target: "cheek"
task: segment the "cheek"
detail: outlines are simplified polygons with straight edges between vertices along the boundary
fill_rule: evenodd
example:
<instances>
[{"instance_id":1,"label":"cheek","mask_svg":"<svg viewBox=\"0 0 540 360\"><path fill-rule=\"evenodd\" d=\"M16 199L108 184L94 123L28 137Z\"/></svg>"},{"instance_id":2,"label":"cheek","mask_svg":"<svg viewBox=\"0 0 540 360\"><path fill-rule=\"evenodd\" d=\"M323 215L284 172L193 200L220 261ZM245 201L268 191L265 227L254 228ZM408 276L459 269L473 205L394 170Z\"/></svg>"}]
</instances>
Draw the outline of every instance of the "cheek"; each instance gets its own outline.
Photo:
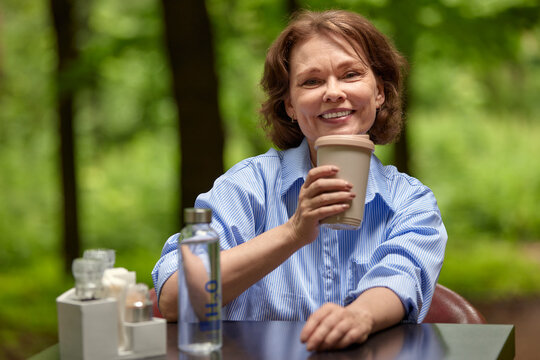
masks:
<instances>
[{"instance_id":1,"label":"cheek","mask_svg":"<svg viewBox=\"0 0 540 360\"><path fill-rule=\"evenodd\" d=\"M376 88L377 87L373 88L369 86L365 85L358 88L352 93L356 94L356 98L360 101L364 103L370 103L375 102L376 99L378 95L378 92Z\"/></svg>"},{"instance_id":2,"label":"cheek","mask_svg":"<svg viewBox=\"0 0 540 360\"><path fill-rule=\"evenodd\" d=\"M302 112L306 111L310 111L310 109L317 108L319 107L322 101L322 97L318 91L312 91L298 92L292 105L298 110Z\"/></svg>"}]
</instances>

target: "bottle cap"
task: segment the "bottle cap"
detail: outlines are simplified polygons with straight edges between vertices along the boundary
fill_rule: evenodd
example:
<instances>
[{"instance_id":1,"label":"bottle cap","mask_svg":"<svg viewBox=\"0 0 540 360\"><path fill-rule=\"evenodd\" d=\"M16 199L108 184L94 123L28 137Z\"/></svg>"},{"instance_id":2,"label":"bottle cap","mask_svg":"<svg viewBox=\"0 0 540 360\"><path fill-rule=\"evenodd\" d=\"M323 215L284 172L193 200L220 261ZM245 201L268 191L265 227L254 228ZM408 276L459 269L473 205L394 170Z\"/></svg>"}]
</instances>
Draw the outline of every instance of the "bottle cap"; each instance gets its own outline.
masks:
<instances>
[{"instance_id":1,"label":"bottle cap","mask_svg":"<svg viewBox=\"0 0 540 360\"><path fill-rule=\"evenodd\" d=\"M212 210L205 208L185 208L184 211L184 222L189 224L200 223L210 223L212 218Z\"/></svg>"}]
</instances>

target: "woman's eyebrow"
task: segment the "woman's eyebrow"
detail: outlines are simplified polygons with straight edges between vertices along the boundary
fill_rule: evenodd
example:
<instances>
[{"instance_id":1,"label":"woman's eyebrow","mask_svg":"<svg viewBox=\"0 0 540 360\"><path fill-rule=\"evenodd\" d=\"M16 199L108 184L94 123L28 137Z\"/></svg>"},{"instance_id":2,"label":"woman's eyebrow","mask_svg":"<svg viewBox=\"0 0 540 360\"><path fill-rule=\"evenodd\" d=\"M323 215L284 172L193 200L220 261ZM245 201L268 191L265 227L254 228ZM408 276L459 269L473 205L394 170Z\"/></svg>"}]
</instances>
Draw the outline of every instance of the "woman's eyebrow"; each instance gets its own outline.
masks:
<instances>
[{"instance_id":1,"label":"woman's eyebrow","mask_svg":"<svg viewBox=\"0 0 540 360\"><path fill-rule=\"evenodd\" d=\"M360 59L356 59L352 60L346 60L338 64L336 67L339 71L345 68L351 68L349 67L365 69L367 67L365 63ZM315 75L322 72L322 70L318 67L314 66L310 66L300 71L295 75L298 77L302 77L306 76Z\"/></svg>"},{"instance_id":2,"label":"woman's eyebrow","mask_svg":"<svg viewBox=\"0 0 540 360\"><path fill-rule=\"evenodd\" d=\"M365 68L366 66L365 62L361 59L355 59L353 60L349 60L343 61L343 62L338 64L337 68L339 69L353 67L357 68L358 67Z\"/></svg>"},{"instance_id":3,"label":"woman's eyebrow","mask_svg":"<svg viewBox=\"0 0 540 360\"><path fill-rule=\"evenodd\" d=\"M301 71L296 74L298 78L299 77L308 76L320 73L323 71L319 68L314 66L310 67L309 67Z\"/></svg>"}]
</instances>

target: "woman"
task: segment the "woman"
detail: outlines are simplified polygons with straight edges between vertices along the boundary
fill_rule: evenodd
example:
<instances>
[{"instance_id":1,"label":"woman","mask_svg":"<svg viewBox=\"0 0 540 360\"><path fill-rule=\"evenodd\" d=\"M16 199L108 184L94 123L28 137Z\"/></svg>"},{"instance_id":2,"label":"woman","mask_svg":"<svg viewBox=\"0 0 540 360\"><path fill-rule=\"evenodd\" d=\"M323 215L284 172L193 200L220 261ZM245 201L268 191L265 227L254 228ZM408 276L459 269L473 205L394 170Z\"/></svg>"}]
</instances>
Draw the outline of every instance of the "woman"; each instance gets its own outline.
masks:
<instances>
[{"instance_id":1,"label":"woman","mask_svg":"<svg viewBox=\"0 0 540 360\"><path fill-rule=\"evenodd\" d=\"M417 180L399 172L394 167L382 165L373 154L371 161L364 218L361 228L353 231L335 230L319 227L319 222L326 217L343 212L356 193L350 184L333 176L340 171L336 166L316 166L315 140L320 136L334 134L368 134L377 145L395 141L402 124L400 90L404 60L384 36L362 16L346 11L321 12L304 12L295 18L274 42L267 55L262 83L268 97L262 108L269 136L281 151L271 149L265 154L242 161L216 180L212 189L198 197L195 206L211 208L213 212L213 226L220 234L224 318L231 320L307 320L300 338L310 350L336 349L365 341L370 334L402 321L421 322L427 312L442 264L447 236L435 199L431 191ZM177 234L167 241L153 273L161 311L170 320L176 319L177 295Z\"/></svg>"}]
</instances>

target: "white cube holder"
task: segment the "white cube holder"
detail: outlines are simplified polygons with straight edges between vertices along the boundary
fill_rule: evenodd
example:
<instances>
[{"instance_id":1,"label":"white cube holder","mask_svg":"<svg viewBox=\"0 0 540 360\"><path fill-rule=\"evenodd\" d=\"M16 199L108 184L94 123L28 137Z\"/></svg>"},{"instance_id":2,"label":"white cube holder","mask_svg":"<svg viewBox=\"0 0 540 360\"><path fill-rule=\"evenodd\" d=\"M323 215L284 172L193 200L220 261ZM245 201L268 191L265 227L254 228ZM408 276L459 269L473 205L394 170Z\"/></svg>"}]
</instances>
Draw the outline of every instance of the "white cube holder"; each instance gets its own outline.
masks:
<instances>
[{"instance_id":1,"label":"white cube holder","mask_svg":"<svg viewBox=\"0 0 540 360\"><path fill-rule=\"evenodd\" d=\"M120 349L118 343L118 312L117 301L113 298L85 301L80 301L75 298L75 289L70 289L57 298L58 328L60 355L61 359L78 360L98 360L109 359L113 360L155 357L166 354L166 319L154 318L150 321L134 323L124 323L127 336L127 345L124 349Z\"/></svg>"}]
</instances>

